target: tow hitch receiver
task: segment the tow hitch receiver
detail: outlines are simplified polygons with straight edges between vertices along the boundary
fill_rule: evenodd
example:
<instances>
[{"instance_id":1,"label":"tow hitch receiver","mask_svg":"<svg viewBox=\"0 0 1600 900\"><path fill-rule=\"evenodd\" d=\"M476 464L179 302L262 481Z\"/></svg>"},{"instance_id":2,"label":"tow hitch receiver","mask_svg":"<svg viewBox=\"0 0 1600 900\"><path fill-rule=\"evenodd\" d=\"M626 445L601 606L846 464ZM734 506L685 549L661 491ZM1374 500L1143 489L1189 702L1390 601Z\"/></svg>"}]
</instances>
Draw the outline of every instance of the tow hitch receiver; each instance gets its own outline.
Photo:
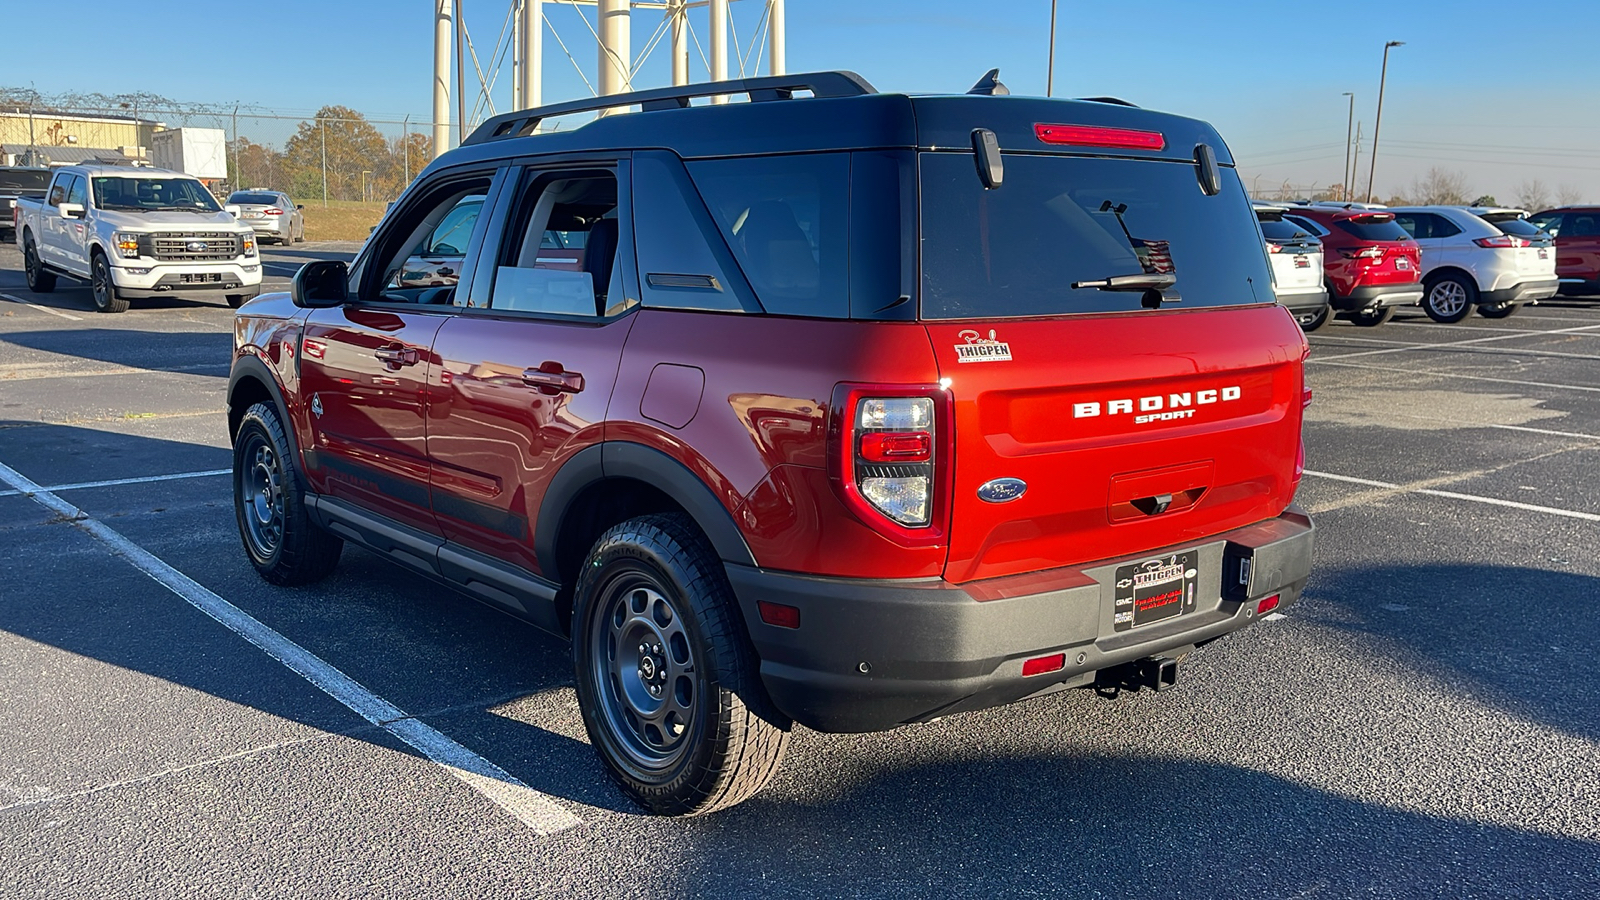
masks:
<instances>
[{"instance_id":1,"label":"tow hitch receiver","mask_svg":"<svg viewBox=\"0 0 1600 900\"><path fill-rule=\"evenodd\" d=\"M1096 690L1104 696L1114 697L1122 691L1136 691L1147 688L1159 692L1166 690L1176 685L1178 678L1178 658L1151 657L1100 670L1095 684Z\"/></svg>"}]
</instances>

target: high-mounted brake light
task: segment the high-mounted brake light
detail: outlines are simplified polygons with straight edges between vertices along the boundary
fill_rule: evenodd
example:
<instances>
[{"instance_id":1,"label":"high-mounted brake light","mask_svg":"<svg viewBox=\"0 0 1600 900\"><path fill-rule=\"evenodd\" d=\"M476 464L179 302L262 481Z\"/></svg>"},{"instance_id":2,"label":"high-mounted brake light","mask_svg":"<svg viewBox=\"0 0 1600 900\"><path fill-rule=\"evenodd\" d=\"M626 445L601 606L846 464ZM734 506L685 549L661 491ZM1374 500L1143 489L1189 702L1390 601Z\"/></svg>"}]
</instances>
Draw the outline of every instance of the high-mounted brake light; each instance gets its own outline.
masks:
<instances>
[{"instance_id":1,"label":"high-mounted brake light","mask_svg":"<svg viewBox=\"0 0 1600 900\"><path fill-rule=\"evenodd\" d=\"M1523 238L1510 235L1501 235L1475 239L1474 243L1481 247L1490 248L1518 248L1531 246L1531 241Z\"/></svg>"},{"instance_id":2,"label":"high-mounted brake light","mask_svg":"<svg viewBox=\"0 0 1600 900\"><path fill-rule=\"evenodd\" d=\"M1037 123L1034 128L1037 138L1044 143L1066 145L1150 150L1159 151L1165 148L1165 136L1159 132L1099 126L1053 124Z\"/></svg>"}]
</instances>

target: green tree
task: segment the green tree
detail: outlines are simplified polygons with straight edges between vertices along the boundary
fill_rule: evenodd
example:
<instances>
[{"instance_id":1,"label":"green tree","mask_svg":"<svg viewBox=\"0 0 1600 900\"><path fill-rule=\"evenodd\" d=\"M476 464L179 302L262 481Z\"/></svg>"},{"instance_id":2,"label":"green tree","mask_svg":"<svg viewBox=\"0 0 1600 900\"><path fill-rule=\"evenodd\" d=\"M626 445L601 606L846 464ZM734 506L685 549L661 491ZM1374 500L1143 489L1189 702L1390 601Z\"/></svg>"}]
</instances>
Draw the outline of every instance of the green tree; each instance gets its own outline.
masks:
<instances>
[{"instance_id":1,"label":"green tree","mask_svg":"<svg viewBox=\"0 0 1600 900\"><path fill-rule=\"evenodd\" d=\"M386 170L393 160L389 145L381 133L358 112L343 106L331 105L319 109L312 120L302 122L285 146L284 163L291 193L298 198L321 199L326 185L327 199L362 200L364 192L370 194L374 176Z\"/></svg>"}]
</instances>

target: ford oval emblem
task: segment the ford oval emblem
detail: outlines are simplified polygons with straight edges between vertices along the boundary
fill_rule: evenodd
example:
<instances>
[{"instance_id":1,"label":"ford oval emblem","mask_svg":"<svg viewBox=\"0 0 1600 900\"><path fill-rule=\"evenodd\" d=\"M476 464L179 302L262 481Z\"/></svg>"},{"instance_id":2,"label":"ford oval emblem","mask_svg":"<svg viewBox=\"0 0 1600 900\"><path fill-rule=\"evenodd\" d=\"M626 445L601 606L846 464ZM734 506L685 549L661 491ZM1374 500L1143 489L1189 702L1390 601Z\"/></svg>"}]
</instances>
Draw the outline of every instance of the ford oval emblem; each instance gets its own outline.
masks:
<instances>
[{"instance_id":1,"label":"ford oval emblem","mask_svg":"<svg viewBox=\"0 0 1600 900\"><path fill-rule=\"evenodd\" d=\"M1019 498L1028 490L1025 482L1016 478L1007 477L992 480L985 483L977 489L977 494L981 500L992 503L1005 503Z\"/></svg>"},{"instance_id":2,"label":"ford oval emblem","mask_svg":"<svg viewBox=\"0 0 1600 900\"><path fill-rule=\"evenodd\" d=\"M208 248L207 242L199 241L191 241L186 245L186 249L191 252L205 252Z\"/></svg>"}]
</instances>

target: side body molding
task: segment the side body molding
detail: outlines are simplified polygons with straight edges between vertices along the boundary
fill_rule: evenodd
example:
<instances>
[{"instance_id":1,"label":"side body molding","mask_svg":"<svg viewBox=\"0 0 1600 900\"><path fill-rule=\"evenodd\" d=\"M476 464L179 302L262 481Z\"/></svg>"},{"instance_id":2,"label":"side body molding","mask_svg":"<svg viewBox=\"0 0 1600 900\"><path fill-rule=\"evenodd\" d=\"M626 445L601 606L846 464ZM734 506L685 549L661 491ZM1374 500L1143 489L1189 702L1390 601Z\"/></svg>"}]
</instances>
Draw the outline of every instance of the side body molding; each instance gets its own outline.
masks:
<instances>
[{"instance_id":1,"label":"side body molding","mask_svg":"<svg viewBox=\"0 0 1600 900\"><path fill-rule=\"evenodd\" d=\"M698 476L682 463L658 449L627 441L609 441L586 448L572 457L554 476L540 506L534 537L534 549L544 573L557 573L557 547L560 525L575 500L588 488L605 479L623 478L636 480L657 488L685 509L705 532L719 557L726 562L753 567L757 564L731 514ZM560 580L567 581L570 573L559 573Z\"/></svg>"}]
</instances>

